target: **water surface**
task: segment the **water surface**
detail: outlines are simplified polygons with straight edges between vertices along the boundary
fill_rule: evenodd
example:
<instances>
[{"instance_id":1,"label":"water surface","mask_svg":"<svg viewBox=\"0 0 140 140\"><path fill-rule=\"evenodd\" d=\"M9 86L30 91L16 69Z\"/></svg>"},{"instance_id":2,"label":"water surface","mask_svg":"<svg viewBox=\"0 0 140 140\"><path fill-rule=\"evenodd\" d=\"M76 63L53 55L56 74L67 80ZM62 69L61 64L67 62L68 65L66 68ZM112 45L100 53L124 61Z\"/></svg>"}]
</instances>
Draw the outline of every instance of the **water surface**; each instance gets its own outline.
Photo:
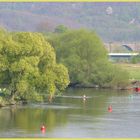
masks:
<instances>
[{"instance_id":1,"label":"water surface","mask_svg":"<svg viewBox=\"0 0 140 140\"><path fill-rule=\"evenodd\" d=\"M55 98L52 103L32 104L22 106L18 106L6 107L0 109L0 137L36 137L61 138L65 137L70 138L74 137L82 138L109 137L113 138L114 137L140 137L140 94L132 91L123 91L109 90L87 89L69 89L60 97ZM46 127L46 132L44 133L40 132L40 126L44 123ZM111 113L108 110L108 105L112 105L113 109ZM85 101L81 98L84 94L88 97Z\"/></svg>"}]
</instances>

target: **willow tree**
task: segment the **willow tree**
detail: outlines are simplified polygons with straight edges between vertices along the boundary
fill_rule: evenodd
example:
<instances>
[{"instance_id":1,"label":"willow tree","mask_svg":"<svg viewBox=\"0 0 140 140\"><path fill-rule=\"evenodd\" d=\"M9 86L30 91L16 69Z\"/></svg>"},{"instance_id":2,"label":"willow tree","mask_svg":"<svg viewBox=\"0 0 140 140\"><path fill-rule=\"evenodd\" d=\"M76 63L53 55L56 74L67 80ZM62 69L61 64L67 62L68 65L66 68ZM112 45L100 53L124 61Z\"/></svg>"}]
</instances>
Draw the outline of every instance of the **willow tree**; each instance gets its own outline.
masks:
<instances>
[{"instance_id":1,"label":"willow tree","mask_svg":"<svg viewBox=\"0 0 140 140\"><path fill-rule=\"evenodd\" d=\"M83 85L87 85L92 84L102 86L107 86L111 85L114 78L114 75L121 73L126 73L126 76L121 78L127 81L128 79L128 75L126 72L120 71L118 69L117 73L114 73L115 67L108 61L107 52L101 40L96 33L81 29L82 30L72 30L62 34L55 34L51 36L50 36L49 40L53 47L55 48L57 56L57 61L62 63L68 68L70 76L70 80L72 85L80 84ZM118 84L116 83L122 81L120 78L116 78L118 81L115 80L114 84Z\"/></svg>"},{"instance_id":2,"label":"willow tree","mask_svg":"<svg viewBox=\"0 0 140 140\"><path fill-rule=\"evenodd\" d=\"M42 34L36 33L24 32L21 32L17 33L6 33L6 35L0 39L0 80L1 86L5 85L6 86L10 96L12 100L16 99L27 100L33 100L42 101L44 97L41 93L45 93L53 96L56 93L65 89L69 83L69 78L67 69L64 65L56 63L56 58L54 50L51 46L44 38Z\"/></svg>"}]
</instances>

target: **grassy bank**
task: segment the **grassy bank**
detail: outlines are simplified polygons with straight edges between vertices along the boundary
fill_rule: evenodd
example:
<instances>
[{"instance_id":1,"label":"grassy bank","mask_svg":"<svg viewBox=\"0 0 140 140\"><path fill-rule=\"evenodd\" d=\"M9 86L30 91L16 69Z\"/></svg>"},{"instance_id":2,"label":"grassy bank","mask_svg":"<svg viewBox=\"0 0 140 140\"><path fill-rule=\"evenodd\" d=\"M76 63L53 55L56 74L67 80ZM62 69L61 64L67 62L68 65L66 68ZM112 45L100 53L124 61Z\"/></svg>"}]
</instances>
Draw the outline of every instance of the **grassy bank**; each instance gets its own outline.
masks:
<instances>
[{"instance_id":1,"label":"grassy bank","mask_svg":"<svg viewBox=\"0 0 140 140\"><path fill-rule=\"evenodd\" d=\"M140 80L140 64L132 64L122 63L120 64L120 63L116 65L118 65L124 69L125 69L129 72L130 78L130 80L133 80L131 81L136 80Z\"/></svg>"}]
</instances>

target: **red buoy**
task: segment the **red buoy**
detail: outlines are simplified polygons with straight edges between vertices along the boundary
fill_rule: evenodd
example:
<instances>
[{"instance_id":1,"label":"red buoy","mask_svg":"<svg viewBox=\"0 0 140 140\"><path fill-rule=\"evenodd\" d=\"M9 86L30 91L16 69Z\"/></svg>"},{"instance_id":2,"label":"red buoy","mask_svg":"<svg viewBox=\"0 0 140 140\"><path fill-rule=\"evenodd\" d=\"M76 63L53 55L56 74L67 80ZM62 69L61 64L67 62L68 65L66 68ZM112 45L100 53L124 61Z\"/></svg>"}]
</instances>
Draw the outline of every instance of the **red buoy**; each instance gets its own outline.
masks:
<instances>
[{"instance_id":1,"label":"red buoy","mask_svg":"<svg viewBox=\"0 0 140 140\"><path fill-rule=\"evenodd\" d=\"M135 87L134 89L136 92L140 92L140 87Z\"/></svg>"},{"instance_id":2,"label":"red buoy","mask_svg":"<svg viewBox=\"0 0 140 140\"><path fill-rule=\"evenodd\" d=\"M46 128L43 124L41 127L41 132L44 133L46 132Z\"/></svg>"},{"instance_id":3,"label":"red buoy","mask_svg":"<svg viewBox=\"0 0 140 140\"><path fill-rule=\"evenodd\" d=\"M108 112L112 112L112 107L111 104L108 108Z\"/></svg>"}]
</instances>

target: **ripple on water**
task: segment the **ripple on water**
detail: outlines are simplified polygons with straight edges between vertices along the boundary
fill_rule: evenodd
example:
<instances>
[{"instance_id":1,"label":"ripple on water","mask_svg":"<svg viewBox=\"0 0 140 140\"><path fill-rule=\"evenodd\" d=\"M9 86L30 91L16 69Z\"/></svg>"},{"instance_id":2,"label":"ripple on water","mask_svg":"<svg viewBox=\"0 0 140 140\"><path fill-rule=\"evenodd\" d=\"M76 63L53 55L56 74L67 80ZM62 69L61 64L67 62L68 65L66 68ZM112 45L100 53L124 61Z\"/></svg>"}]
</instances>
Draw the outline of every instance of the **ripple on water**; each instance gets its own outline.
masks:
<instances>
[{"instance_id":1,"label":"ripple on water","mask_svg":"<svg viewBox=\"0 0 140 140\"><path fill-rule=\"evenodd\" d=\"M33 104L28 107L32 108L36 108L49 109L78 109L80 108L76 106L71 104L65 105L60 104L62 105L59 104L50 104L44 103L46 104Z\"/></svg>"},{"instance_id":2,"label":"ripple on water","mask_svg":"<svg viewBox=\"0 0 140 140\"><path fill-rule=\"evenodd\" d=\"M84 97L82 96L70 96L64 95L60 97L65 98L69 98L78 99L82 99ZM86 96L87 99L98 97L103 96L101 95L97 96Z\"/></svg>"}]
</instances>

